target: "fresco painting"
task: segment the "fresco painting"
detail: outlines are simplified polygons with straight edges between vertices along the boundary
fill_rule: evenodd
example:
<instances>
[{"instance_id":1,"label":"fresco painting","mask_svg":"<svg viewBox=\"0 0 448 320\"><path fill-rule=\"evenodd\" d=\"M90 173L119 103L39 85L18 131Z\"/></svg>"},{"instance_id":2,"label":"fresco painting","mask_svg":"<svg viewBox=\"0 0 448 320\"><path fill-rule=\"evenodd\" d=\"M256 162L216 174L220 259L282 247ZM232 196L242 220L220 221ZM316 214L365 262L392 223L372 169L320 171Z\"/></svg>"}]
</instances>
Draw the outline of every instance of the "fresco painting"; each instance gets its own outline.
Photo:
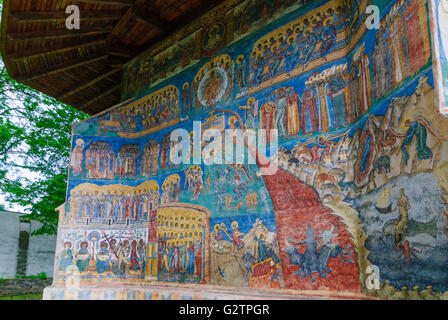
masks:
<instances>
[{"instance_id":1,"label":"fresco painting","mask_svg":"<svg viewBox=\"0 0 448 320\"><path fill-rule=\"evenodd\" d=\"M202 28L161 53L139 57L124 69L122 103L73 127L72 148L66 204L60 215L55 282L63 283L75 268L80 273L80 282L176 283L187 288L189 284L260 289L287 289L291 292L325 292L330 296L342 292L358 297L374 297L431 299L448 297L448 274L446 270L448 177L448 120L433 106L438 95L429 34L431 6L426 1L398 0L383 6L379 29L365 29L363 12L370 1L329 1L317 4L304 1L258 1L248 0L210 21ZM239 142L245 156L251 156L254 162L191 163L193 155L176 165L170 156L176 150L169 136L174 129L185 129L204 151L213 138L195 137L194 121L200 121L201 132L211 128L222 134L225 129L242 129L247 131L277 129L279 145L268 154L245 137ZM378 270L379 287L370 288L368 280L372 266ZM270 146L275 142L270 134L261 139ZM219 144L219 151L228 151L228 146ZM147 299L147 292L134 294ZM277 169L267 175L267 167Z\"/></svg>"}]
</instances>

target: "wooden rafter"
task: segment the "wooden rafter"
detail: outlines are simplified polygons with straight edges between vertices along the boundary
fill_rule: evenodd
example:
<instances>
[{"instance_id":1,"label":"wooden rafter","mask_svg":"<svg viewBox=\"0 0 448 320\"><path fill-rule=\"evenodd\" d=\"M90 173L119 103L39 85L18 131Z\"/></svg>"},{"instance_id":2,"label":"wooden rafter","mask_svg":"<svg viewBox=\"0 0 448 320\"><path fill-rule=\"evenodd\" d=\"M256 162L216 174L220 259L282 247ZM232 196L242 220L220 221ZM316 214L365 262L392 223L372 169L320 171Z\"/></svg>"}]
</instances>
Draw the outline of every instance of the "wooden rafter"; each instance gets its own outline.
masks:
<instances>
[{"instance_id":1,"label":"wooden rafter","mask_svg":"<svg viewBox=\"0 0 448 320\"><path fill-rule=\"evenodd\" d=\"M133 15L133 11L132 8L129 8L119 21L116 23L112 30L108 35L107 37L107 41L108 43L110 42L119 35L122 30L125 29L127 22L131 19Z\"/></svg>"},{"instance_id":2,"label":"wooden rafter","mask_svg":"<svg viewBox=\"0 0 448 320\"><path fill-rule=\"evenodd\" d=\"M124 15L121 18L115 25L112 30L107 37L107 42L109 43L113 42L113 40L125 30L128 23L132 18L135 18L134 11L134 6L138 6L146 2L146 0L136 0L130 8L128 8Z\"/></svg>"},{"instance_id":3,"label":"wooden rafter","mask_svg":"<svg viewBox=\"0 0 448 320\"><path fill-rule=\"evenodd\" d=\"M88 108L86 107L102 99L115 91L120 90L122 85L118 84L103 92L91 99L89 99L79 104L81 108L86 109Z\"/></svg>"},{"instance_id":4,"label":"wooden rafter","mask_svg":"<svg viewBox=\"0 0 448 320\"><path fill-rule=\"evenodd\" d=\"M10 17L20 23L39 22L50 22L65 21L68 16L64 11L35 11L33 12L11 12ZM80 17L81 23L84 21L94 21L115 20L119 20L122 15L122 11L80 11Z\"/></svg>"},{"instance_id":5,"label":"wooden rafter","mask_svg":"<svg viewBox=\"0 0 448 320\"><path fill-rule=\"evenodd\" d=\"M163 19L158 15L151 11L145 5L133 6L133 13L137 21L145 24L151 28L155 28L164 33L169 33L172 29L172 25L167 21Z\"/></svg>"},{"instance_id":6,"label":"wooden rafter","mask_svg":"<svg viewBox=\"0 0 448 320\"><path fill-rule=\"evenodd\" d=\"M125 63L129 62L129 59L125 57L122 57L110 55L106 62L110 67L118 67L122 68Z\"/></svg>"},{"instance_id":7,"label":"wooden rafter","mask_svg":"<svg viewBox=\"0 0 448 320\"><path fill-rule=\"evenodd\" d=\"M113 69L105 73L101 74L96 77L92 78L65 92L61 94L56 97L58 100L62 100L94 84L108 77L113 74L118 72L121 71L121 68L113 68Z\"/></svg>"},{"instance_id":8,"label":"wooden rafter","mask_svg":"<svg viewBox=\"0 0 448 320\"><path fill-rule=\"evenodd\" d=\"M105 54L98 55L91 57L84 57L81 59L73 60L60 64L54 65L49 68L44 72L29 74L19 76L15 77L16 80L21 82L26 81L30 81L46 76L69 70L75 68L95 62L107 59L109 55Z\"/></svg>"},{"instance_id":9,"label":"wooden rafter","mask_svg":"<svg viewBox=\"0 0 448 320\"><path fill-rule=\"evenodd\" d=\"M55 54L71 50L84 49L84 48L96 45L100 45L105 43L105 38L101 36L100 37L96 37L87 41L82 41L70 44L71 45L64 45L56 47L51 47L47 49L41 48L35 49L31 49L26 51L20 52L16 52L8 56L9 59L14 60L19 60L31 58L41 55Z\"/></svg>"},{"instance_id":10,"label":"wooden rafter","mask_svg":"<svg viewBox=\"0 0 448 320\"><path fill-rule=\"evenodd\" d=\"M130 58L134 56L138 51L137 47L129 45L124 45L117 43L112 45L109 45L108 49L108 52L110 55L117 56L126 58Z\"/></svg>"}]
</instances>

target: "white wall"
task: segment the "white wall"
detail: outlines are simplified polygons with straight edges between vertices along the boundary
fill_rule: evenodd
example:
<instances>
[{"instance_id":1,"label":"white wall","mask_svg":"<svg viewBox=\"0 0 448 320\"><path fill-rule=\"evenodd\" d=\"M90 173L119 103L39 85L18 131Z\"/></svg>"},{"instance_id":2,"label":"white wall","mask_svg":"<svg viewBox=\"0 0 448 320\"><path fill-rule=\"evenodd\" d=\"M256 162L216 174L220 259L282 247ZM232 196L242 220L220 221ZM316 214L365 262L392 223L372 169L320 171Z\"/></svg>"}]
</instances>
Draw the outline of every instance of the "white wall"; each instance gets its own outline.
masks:
<instances>
[{"instance_id":1,"label":"white wall","mask_svg":"<svg viewBox=\"0 0 448 320\"><path fill-rule=\"evenodd\" d=\"M5 211L0 211L0 278L11 278L15 277L16 272L17 258L18 244L20 228L19 214Z\"/></svg>"},{"instance_id":2,"label":"white wall","mask_svg":"<svg viewBox=\"0 0 448 320\"><path fill-rule=\"evenodd\" d=\"M31 236L32 232L40 227L39 222L23 223L19 222L21 214L13 212L4 211L0 211L0 278L12 278L16 277L17 257L20 231L26 231L30 234L27 258L27 266L26 275L35 275L42 272L46 272L48 277L53 277L53 272L54 258L56 243L56 235L45 235Z\"/></svg>"},{"instance_id":3,"label":"white wall","mask_svg":"<svg viewBox=\"0 0 448 320\"><path fill-rule=\"evenodd\" d=\"M53 277L53 268L55 255L56 241L56 235L40 235L36 236L31 236L28 249L27 266L27 275L35 275L42 272L46 272L48 277ZM31 232L39 228L40 224L37 222L31 222Z\"/></svg>"}]
</instances>

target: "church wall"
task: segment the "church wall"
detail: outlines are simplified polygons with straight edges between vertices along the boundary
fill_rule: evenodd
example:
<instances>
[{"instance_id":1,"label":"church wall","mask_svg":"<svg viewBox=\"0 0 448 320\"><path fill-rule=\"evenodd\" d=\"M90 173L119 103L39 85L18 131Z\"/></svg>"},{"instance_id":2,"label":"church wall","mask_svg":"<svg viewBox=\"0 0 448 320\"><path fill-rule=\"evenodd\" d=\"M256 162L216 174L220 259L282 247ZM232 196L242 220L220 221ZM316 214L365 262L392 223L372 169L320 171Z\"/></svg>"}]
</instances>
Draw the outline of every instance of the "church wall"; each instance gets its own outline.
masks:
<instances>
[{"instance_id":1,"label":"church wall","mask_svg":"<svg viewBox=\"0 0 448 320\"><path fill-rule=\"evenodd\" d=\"M439 92L435 88L428 1L406 0L383 2L333 0L325 2L289 1L246 1L238 5L228 0L218 14L181 32L175 44L147 52L125 67L123 83L123 103L74 126L66 203L60 219L55 267L55 286L69 282L109 284L113 283L178 284L186 288L196 285L249 288L256 290L288 289L292 292L333 296L341 293L362 298L373 296L400 298L444 298L448 289L447 256L443 253L448 243L446 231L448 126L434 105ZM193 136L194 121L199 121L202 132L211 128L221 133L230 128L278 130L278 147L273 136L260 135L273 149L268 153L245 141L244 155L261 153L257 163L227 161L222 164L192 163L192 156L179 165L169 159L176 145L169 140L173 129L184 129L203 149L212 140ZM366 29L364 9L370 4L381 5L380 29ZM275 171L270 175L260 162L266 155Z\"/></svg>"}]
</instances>

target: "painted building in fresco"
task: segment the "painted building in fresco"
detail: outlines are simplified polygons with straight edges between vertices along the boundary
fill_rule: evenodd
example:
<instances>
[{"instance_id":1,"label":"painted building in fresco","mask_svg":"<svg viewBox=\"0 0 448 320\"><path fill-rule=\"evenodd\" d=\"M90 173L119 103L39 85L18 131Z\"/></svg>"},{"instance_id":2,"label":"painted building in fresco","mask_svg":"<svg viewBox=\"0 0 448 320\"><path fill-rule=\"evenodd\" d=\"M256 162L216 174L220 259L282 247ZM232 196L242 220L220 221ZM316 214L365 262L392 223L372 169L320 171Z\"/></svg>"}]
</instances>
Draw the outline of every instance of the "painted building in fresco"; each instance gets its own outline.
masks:
<instances>
[{"instance_id":1,"label":"painted building in fresco","mask_svg":"<svg viewBox=\"0 0 448 320\"><path fill-rule=\"evenodd\" d=\"M210 19L198 29L155 51L147 52L126 66L122 86L122 103L73 127L72 147L66 203L60 217L53 287L46 290L46 298L160 298L160 292L143 289L120 291L114 284L173 284L186 290L195 284L218 288L235 287L261 290L288 289L288 294L301 293L338 296L436 299L448 297L448 233L447 229L448 181L448 119L439 113L438 105L446 104L446 1L412 0L382 1L359 0L303 1L264 1L246 0ZM249 141L243 139L243 152L257 161L192 162L193 154L178 165L169 156L179 151L170 136L174 129L184 129L204 152L214 138L193 135L194 121L204 133L208 128L222 134L225 129L278 130L278 136L265 135L260 138L269 146L279 145L265 153ZM381 20L378 29L366 29L366 7L372 4L380 6ZM66 286L74 280L84 289L71 291ZM101 284L103 289L89 289L88 284ZM436 69L433 56L442 61ZM268 174L266 166L277 169Z\"/></svg>"}]
</instances>

